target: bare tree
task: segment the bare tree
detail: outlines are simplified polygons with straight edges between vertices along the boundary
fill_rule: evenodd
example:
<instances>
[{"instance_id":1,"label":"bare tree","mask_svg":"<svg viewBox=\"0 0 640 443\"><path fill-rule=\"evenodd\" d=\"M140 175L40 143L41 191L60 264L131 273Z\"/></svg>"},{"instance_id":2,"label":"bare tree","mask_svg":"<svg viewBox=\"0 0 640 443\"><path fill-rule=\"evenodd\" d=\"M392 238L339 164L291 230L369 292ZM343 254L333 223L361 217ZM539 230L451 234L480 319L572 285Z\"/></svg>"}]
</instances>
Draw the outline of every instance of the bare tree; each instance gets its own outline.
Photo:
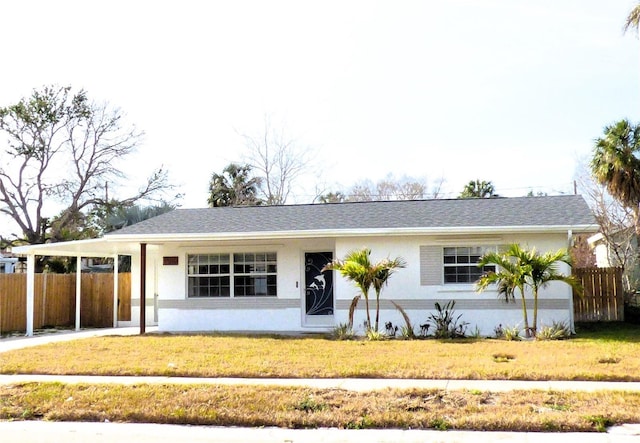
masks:
<instances>
[{"instance_id":1,"label":"bare tree","mask_svg":"<svg viewBox=\"0 0 640 443\"><path fill-rule=\"evenodd\" d=\"M40 90L34 90L30 96L11 106L0 108L0 134L6 138L7 148L0 153L0 212L9 216L19 227L22 235L13 233L11 242L35 244L58 240L61 232L76 223L82 211L98 206L129 205L169 188L166 172L161 169L152 172L145 184L132 196L119 200L108 197L108 186L125 178L117 162L134 151L143 134L134 128L124 126L122 112L105 104L90 102L85 91L71 93L71 87L47 86ZM50 223L52 207L46 206L53 201L57 205L55 223Z\"/></svg>"},{"instance_id":2,"label":"bare tree","mask_svg":"<svg viewBox=\"0 0 640 443\"><path fill-rule=\"evenodd\" d=\"M349 190L344 193L346 196L344 201L368 201L401 200L416 200L428 198L438 198L440 194L443 179L436 181L433 190L429 193L429 187L426 179L419 179L406 176L398 178L389 173L386 178L374 183L370 180L365 180L355 183Z\"/></svg>"},{"instance_id":3,"label":"bare tree","mask_svg":"<svg viewBox=\"0 0 640 443\"><path fill-rule=\"evenodd\" d=\"M627 292L635 290L639 283L635 270L637 266L638 254L638 245L635 227L635 214L633 209L623 204L608 193L606 186L596 182L583 163L578 164L576 182L581 194L584 196L592 211L599 227L599 232L607 248L609 262L614 266L623 267L623 284Z\"/></svg>"},{"instance_id":4,"label":"bare tree","mask_svg":"<svg viewBox=\"0 0 640 443\"><path fill-rule=\"evenodd\" d=\"M246 163L255 171L260 181L260 189L262 200L268 205L279 205L286 204L289 197L299 178L307 172L312 160L312 151L308 148L301 147L295 139L288 138L283 130L277 130L271 125L269 117L265 115L263 133L257 136L242 134L248 152Z\"/></svg>"}]
</instances>

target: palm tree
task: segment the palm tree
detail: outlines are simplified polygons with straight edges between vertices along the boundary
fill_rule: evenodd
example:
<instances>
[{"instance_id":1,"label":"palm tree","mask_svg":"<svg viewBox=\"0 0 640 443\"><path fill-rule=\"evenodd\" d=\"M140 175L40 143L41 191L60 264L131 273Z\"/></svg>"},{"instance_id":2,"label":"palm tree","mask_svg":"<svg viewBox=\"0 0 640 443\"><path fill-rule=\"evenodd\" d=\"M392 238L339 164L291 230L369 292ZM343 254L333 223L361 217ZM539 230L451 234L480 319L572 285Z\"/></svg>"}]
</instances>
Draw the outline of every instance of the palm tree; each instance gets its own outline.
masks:
<instances>
[{"instance_id":1,"label":"palm tree","mask_svg":"<svg viewBox=\"0 0 640 443\"><path fill-rule=\"evenodd\" d=\"M257 196L259 186L261 182L259 178L253 177L249 177L252 169L250 165L240 165L235 163L231 163L224 168L222 175L214 173L210 181L208 203L210 207L235 206L253 206L260 205L262 202Z\"/></svg>"},{"instance_id":2,"label":"palm tree","mask_svg":"<svg viewBox=\"0 0 640 443\"><path fill-rule=\"evenodd\" d=\"M640 4L632 9L628 15L623 28L626 33L630 28L634 28L637 32L640 27Z\"/></svg>"},{"instance_id":3,"label":"palm tree","mask_svg":"<svg viewBox=\"0 0 640 443\"><path fill-rule=\"evenodd\" d=\"M567 276L557 271L557 267L558 263L564 263L570 266L572 263L569 255L566 250L562 249L555 252L550 252L540 255L534 249L527 252L528 277L528 284L532 290L534 302L533 335L535 336L537 331L538 291L552 281L560 281L570 285L573 289L580 290L578 280L572 275Z\"/></svg>"},{"instance_id":4,"label":"palm tree","mask_svg":"<svg viewBox=\"0 0 640 443\"><path fill-rule=\"evenodd\" d=\"M639 219L640 189L640 160L637 155L640 151L640 125L633 125L625 119L604 128L604 136L597 139L591 164L592 173L597 181L606 187L609 193L624 206L633 210L636 232L640 233Z\"/></svg>"},{"instance_id":5,"label":"palm tree","mask_svg":"<svg viewBox=\"0 0 640 443\"><path fill-rule=\"evenodd\" d=\"M495 190L492 182L482 181L478 179L471 181L467 183L458 198L490 198L495 196Z\"/></svg>"},{"instance_id":6,"label":"palm tree","mask_svg":"<svg viewBox=\"0 0 640 443\"><path fill-rule=\"evenodd\" d=\"M503 253L493 252L487 252L478 262L478 267L484 267L490 265L494 265L497 271L490 271L481 276L476 283L477 292L482 292L492 285L497 285L498 294L504 297L506 301L514 301L516 292L519 292L521 298L525 333L529 336L530 330L525 295L526 275L529 270L522 262L520 258L524 253L518 244L511 244L507 250Z\"/></svg>"},{"instance_id":7,"label":"palm tree","mask_svg":"<svg viewBox=\"0 0 640 443\"><path fill-rule=\"evenodd\" d=\"M538 317L538 306L539 290L553 281L560 281L568 284L573 288L579 290L579 284L575 277L562 274L557 269L558 263L565 263L571 265L571 261L566 250L562 249L555 252L548 252L541 255L534 249L528 250L524 249L517 244L511 244L505 253L490 252L484 255L479 262L477 266L485 266L491 264L496 265L498 269L487 273L480 278L477 283L477 289L480 293L492 284L498 284L498 293L505 296L507 300L513 299L516 289L520 292L522 303L524 326L527 337L535 336L537 331ZM533 322L529 326L525 295L525 288L530 288L533 298Z\"/></svg>"},{"instance_id":8,"label":"palm tree","mask_svg":"<svg viewBox=\"0 0 640 443\"><path fill-rule=\"evenodd\" d=\"M372 270L373 276L372 283L376 296L376 313L374 329L377 333L379 324L379 302L382 289L388 282L388 280L393 273L398 269L406 267L406 263L402 258L398 257L393 260L386 258L375 264Z\"/></svg>"},{"instance_id":9,"label":"palm tree","mask_svg":"<svg viewBox=\"0 0 640 443\"><path fill-rule=\"evenodd\" d=\"M379 299L382 288L387 282L389 278L397 269L405 266L403 259L399 257L393 260L385 259L377 263L373 264L370 259L371 251L368 247L362 249L351 251L342 259L336 259L326 265L322 270L323 272L327 270L338 270L342 276L354 282L356 286L360 289L361 293L365 300L367 321L367 329L378 331L379 317ZM369 304L369 291L372 286L375 288L377 302L375 328L372 327Z\"/></svg>"},{"instance_id":10,"label":"palm tree","mask_svg":"<svg viewBox=\"0 0 640 443\"><path fill-rule=\"evenodd\" d=\"M158 205L148 206L144 206L136 205L116 207L103 217L103 228L105 232L111 232L126 227L171 211L177 207L171 203L162 201Z\"/></svg>"}]
</instances>

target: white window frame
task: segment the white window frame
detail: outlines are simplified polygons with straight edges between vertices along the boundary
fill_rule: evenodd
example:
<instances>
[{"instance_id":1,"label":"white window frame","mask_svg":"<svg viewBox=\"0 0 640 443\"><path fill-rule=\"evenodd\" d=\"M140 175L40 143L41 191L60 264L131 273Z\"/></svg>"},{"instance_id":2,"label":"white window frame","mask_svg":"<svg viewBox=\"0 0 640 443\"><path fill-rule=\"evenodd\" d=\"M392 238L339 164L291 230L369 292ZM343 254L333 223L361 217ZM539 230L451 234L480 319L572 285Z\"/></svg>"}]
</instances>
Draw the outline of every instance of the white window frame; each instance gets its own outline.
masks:
<instances>
[{"instance_id":1,"label":"white window frame","mask_svg":"<svg viewBox=\"0 0 640 443\"><path fill-rule=\"evenodd\" d=\"M473 258L480 257L488 252L494 252L498 251L498 247L494 245L454 245L443 247L442 254L442 281L445 286L460 285L473 285L481 275L488 271L496 271L495 265L489 265L481 269L477 266L477 260L472 262ZM456 272L461 268L465 268L469 271L475 272L461 273ZM470 277L468 281L457 281L465 275ZM455 269L456 274L447 274L447 269ZM456 281L446 281L452 277L453 275ZM478 278L470 279L475 276L476 273ZM451 250L455 253L451 254ZM462 253L466 250L466 254Z\"/></svg>"},{"instance_id":2,"label":"white window frame","mask_svg":"<svg viewBox=\"0 0 640 443\"><path fill-rule=\"evenodd\" d=\"M209 253L188 253L185 261L187 265L186 274L187 298L197 299L202 298L254 298L277 297L277 253L272 251L266 252L239 252ZM209 295L192 295L191 279L208 278L227 280L227 285L208 286L211 293L211 288L226 288L228 293ZM264 289L257 292L264 292L247 295L241 294L240 288L260 288ZM218 272L211 272L201 273L201 267L205 266L219 266ZM218 263L211 263L210 257L218 257ZM200 257L208 257L200 266ZM193 263L194 257L198 257L197 262ZM227 267L221 269L222 265ZM251 259L249 262L244 260ZM270 290L274 293L269 294ZM227 260L220 260L222 258Z\"/></svg>"}]
</instances>

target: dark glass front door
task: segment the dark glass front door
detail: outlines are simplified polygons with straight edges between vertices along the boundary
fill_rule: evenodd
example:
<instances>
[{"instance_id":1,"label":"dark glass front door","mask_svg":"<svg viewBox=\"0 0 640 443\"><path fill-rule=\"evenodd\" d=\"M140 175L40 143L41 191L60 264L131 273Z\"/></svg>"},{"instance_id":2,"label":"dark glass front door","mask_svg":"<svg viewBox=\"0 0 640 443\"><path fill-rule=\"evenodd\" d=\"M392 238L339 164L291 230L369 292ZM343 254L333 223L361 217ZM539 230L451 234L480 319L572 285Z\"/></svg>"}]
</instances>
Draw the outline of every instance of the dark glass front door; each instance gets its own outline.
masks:
<instances>
[{"instance_id":1,"label":"dark glass front door","mask_svg":"<svg viewBox=\"0 0 640 443\"><path fill-rule=\"evenodd\" d=\"M321 269L333 259L333 252L312 252L310 253L305 253L305 311L308 316L325 316L334 314L333 285L333 272L329 271L321 272Z\"/></svg>"}]
</instances>

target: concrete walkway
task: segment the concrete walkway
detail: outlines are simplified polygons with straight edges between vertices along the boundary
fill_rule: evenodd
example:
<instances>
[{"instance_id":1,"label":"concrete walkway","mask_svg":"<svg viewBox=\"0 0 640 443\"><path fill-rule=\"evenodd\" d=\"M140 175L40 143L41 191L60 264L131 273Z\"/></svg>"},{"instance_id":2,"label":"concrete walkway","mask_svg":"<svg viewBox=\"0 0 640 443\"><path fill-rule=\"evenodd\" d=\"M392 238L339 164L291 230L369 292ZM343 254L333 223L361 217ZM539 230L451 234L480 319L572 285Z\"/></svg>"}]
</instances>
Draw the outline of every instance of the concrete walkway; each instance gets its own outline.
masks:
<instances>
[{"instance_id":1,"label":"concrete walkway","mask_svg":"<svg viewBox=\"0 0 640 443\"><path fill-rule=\"evenodd\" d=\"M121 423L74 423L20 421L16 422L0 422L0 433L2 441L31 443L40 442L63 442L67 443L91 441L96 443L122 441L150 442L159 443L180 441L199 442L356 442L398 442L402 443L431 442L453 443L458 442L492 442L525 443L542 441L553 443L614 443L640 442L640 425L627 425L611 428L608 433L536 433L400 430L340 430L336 429L298 430L274 428L232 428ZM565 390L580 391L619 390L640 392L640 383L636 382L513 381L454 380L364 379L261 379L115 376L0 375L0 385L28 382L96 383L113 383L131 385L150 383L163 384L202 384L231 385L238 384L282 386L309 386L326 389L335 388L357 391L366 391L390 388L416 388L449 390L476 389L485 391L502 392L513 390ZM44 344L107 335L137 335L140 328L119 328L76 331L67 331L32 337L16 337L0 339L0 353L12 350ZM147 332L154 332L156 328L147 328Z\"/></svg>"},{"instance_id":2,"label":"concrete walkway","mask_svg":"<svg viewBox=\"0 0 640 443\"><path fill-rule=\"evenodd\" d=\"M70 330L58 330L54 333L49 333L41 335L36 335L32 337L20 336L16 336L0 338L0 353L8 351L52 343L68 341L101 336L115 335L120 336L135 335L139 334L139 327L125 327L123 328L85 329L80 331ZM147 332L153 332L157 331L157 327L146 327Z\"/></svg>"},{"instance_id":3,"label":"concrete walkway","mask_svg":"<svg viewBox=\"0 0 640 443\"><path fill-rule=\"evenodd\" d=\"M427 442L452 443L638 443L638 437L629 434L617 433L600 434L596 433L522 433L500 432L441 431L383 429L379 430L345 430L333 429L299 430L276 428L227 428L203 426L190 426L114 423L80 423L18 421L14 422L0 422L0 434L3 442L37 443L104 443L108 442L169 443L181 442L200 443L208 442L225 443L327 443L331 442L352 443L423 443Z\"/></svg>"},{"instance_id":4,"label":"concrete walkway","mask_svg":"<svg viewBox=\"0 0 640 443\"><path fill-rule=\"evenodd\" d=\"M441 380L419 379L362 379L340 378L315 379L277 378L209 378L150 376L105 376L20 374L16 375L0 375L0 385L30 382L59 382L69 384L117 384L128 385L151 384L189 384L279 386L310 387L321 389L342 389L361 392L386 389L412 389L410 388L449 390L476 390L496 392L506 392L516 390L541 390L594 392L599 391L621 391L640 392L640 383L612 382L539 381L495 380Z\"/></svg>"}]
</instances>

